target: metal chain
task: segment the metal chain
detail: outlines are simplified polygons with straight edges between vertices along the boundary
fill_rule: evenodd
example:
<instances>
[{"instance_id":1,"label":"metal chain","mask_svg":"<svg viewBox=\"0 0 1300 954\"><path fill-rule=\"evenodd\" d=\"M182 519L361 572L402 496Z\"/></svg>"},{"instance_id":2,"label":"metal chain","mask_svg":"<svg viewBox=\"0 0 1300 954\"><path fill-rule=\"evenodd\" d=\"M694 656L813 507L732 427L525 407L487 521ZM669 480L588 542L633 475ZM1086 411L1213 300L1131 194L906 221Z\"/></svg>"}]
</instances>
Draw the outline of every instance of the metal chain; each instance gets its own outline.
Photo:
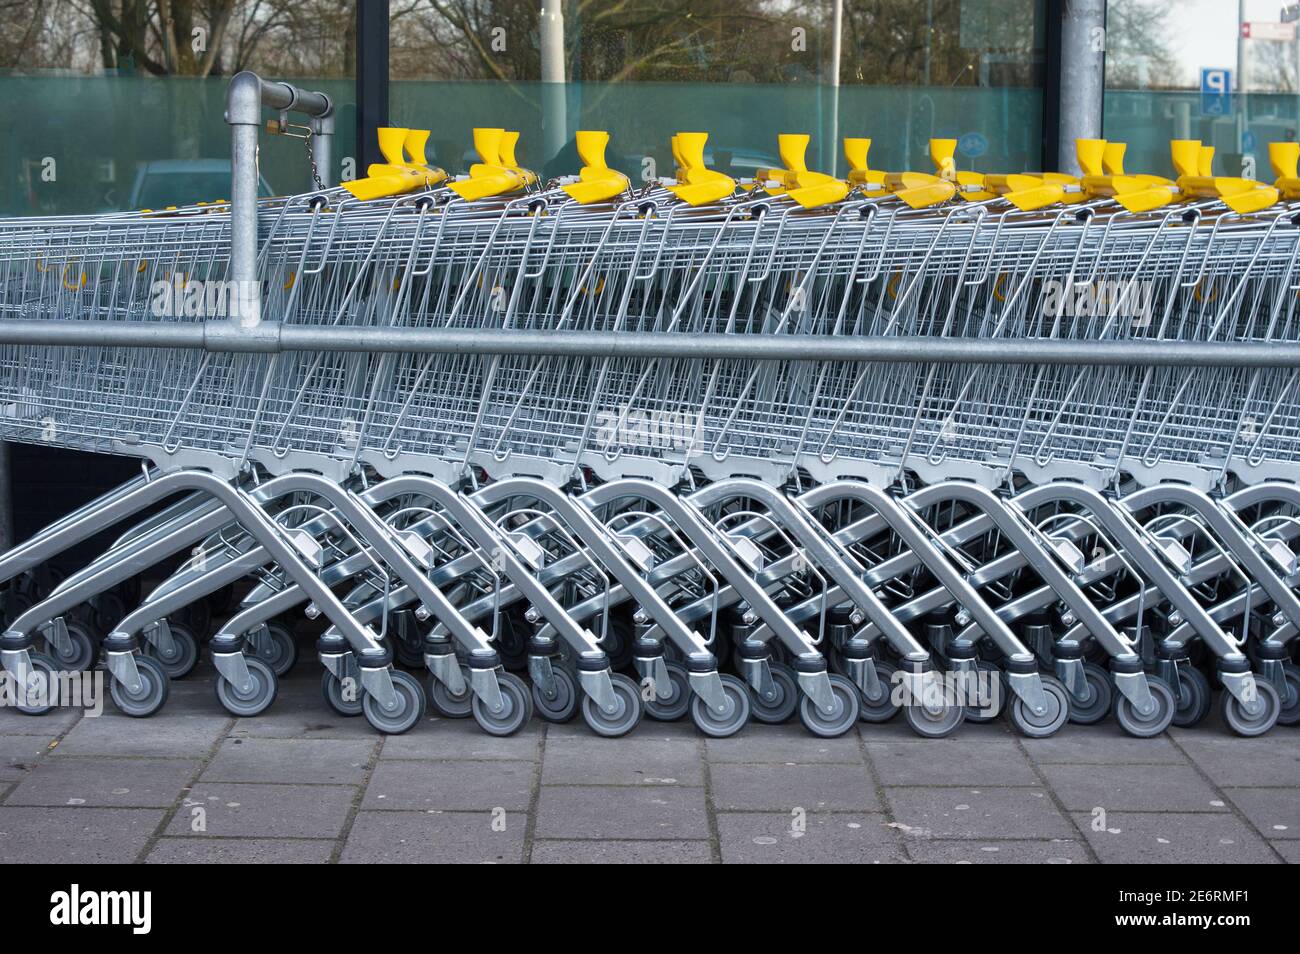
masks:
<instances>
[{"instance_id":1,"label":"metal chain","mask_svg":"<svg viewBox=\"0 0 1300 954\"><path fill-rule=\"evenodd\" d=\"M304 137L304 142L308 157L310 166L312 179L317 190L319 191L324 189L323 183L320 177L312 146L312 139L313 133L309 126L307 133Z\"/></svg>"}]
</instances>

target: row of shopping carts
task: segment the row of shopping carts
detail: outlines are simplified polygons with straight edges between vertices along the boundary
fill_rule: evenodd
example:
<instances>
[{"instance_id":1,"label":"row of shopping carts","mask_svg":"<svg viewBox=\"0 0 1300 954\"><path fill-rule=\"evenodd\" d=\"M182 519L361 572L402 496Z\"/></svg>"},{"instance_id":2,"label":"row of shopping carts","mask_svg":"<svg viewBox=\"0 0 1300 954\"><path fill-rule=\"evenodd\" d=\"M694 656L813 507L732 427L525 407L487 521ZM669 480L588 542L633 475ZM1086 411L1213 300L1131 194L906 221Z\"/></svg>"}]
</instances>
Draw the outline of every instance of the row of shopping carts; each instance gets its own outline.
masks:
<instances>
[{"instance_id":1,"label":"row of shopping carts","mask_svg":"<svg viewBox=\"0 0 1300 954\"><path fill-rule=\"evenodd\" d=\"M813 734L830 737L901 713L917 734L936 737L1003 713L1028 737L1113 716L1129 734L1146 737L1203 720L1218 688L1224 721L1245 736L1300 721L1300 679L1294 639L1300 619L1300 403L1293 366L900 359L872 361L800 356L801 341L898 339L905 342L1268 346L1295 343L1300 221L1283 188L1246 209L1241 189L1109 174L1071 185L1056 178L872 175L854 146L855 180L818 179L783 142L786 167L753 184L724 181L691 157L701 139L674 143L679 177L637 186L614 179L589 138L581 178L544 184L505 158L491 135L476 178L437 176L416 152L392 153L367 184L261 202L258 239L260 317L282 330L352 332L349 347L210 349L168 346L170 330L238 319L247 290L230 287L231 216L225 203L156 212L0 222L0 319L145 329L157 342L0 346L0 435L9 440L142 457L145 472L0 556L0 577L9 587L0 658L35 714L58 704L59 673L106 666L114 703L132 716L156 712L208 640L220 703L237 716L264 712L296 656L295 622L319 618L323 696L334 709L401 733L433 709L508 735L530 718L583 719L600 735L624 735L643 718L690 718L709 736L798 717ZM413 333L458 332L498 341L510 336L587 334L592 354L403 347ZM91 564L58 577L47 570L74 546L115 527L121 536ZM238 610L196 632L186 612L235 587ZM719 335L756 347L717 357L692 348ZM786 358L758 351L788 343Z\"/></svg>"}]
</instances>

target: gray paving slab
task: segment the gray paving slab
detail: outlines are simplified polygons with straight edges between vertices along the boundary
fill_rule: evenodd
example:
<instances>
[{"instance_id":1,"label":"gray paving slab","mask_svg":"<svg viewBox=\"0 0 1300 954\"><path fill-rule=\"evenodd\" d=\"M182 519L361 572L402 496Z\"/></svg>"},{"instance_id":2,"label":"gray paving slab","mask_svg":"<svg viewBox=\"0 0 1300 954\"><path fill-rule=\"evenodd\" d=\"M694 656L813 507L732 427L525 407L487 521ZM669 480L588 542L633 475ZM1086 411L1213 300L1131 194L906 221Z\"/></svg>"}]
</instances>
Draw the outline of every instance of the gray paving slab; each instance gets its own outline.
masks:
<instances>
[{"instance_id":1,"label":"gray paving slab","mask_svg":"<svg viewBox=\"0 0 1300 954\"><path fill-rule=\"evenodd\" d=\"M59 707L39 716L25 715L12 707L0 706L0 735L33 735L53 738L63 733L82 718L82 709L73 707Z\"/></svg>"},{"instance_id":2,"label":"gray paving slab","mask_svg":"<svg viewBox=\"0 0 1300 954\"><path fill-rule=\"evenodd\" d=\"M339 836L359 790L352 786L257 784L212 782L197 784L182 802L166 831L170 835L208 835L232 837L295 838L335 838ZM200 821L206 830L198 828Z\"/></svg>"},{"instance_id":3,"label":"gray paving slab","mask_svg":"<svg viewBox=\"0 0 1300 954\"><path fill-rule=\"evenodd\" d=\"M617 787L542 786L537 809L536 832L537 837L567 839L704 839L710 835L703 789L696 788L657 786Z\"/></svg>"},{"instance_id":4,"label":"gray paving slab","mask_svg":"<svg viewBox=\"0 0 1300 954\"><path fill-rule=\"evenodd\" d=\"M199 761L170 759L64 758L42 760L8 796L6 805L119 807L126 808L155 807L165 808L175 803L198 769Z\"/></svg>"},{"instance_id":5,"label":"gray paving slab","mask_svg":"<svg viewBox=\"0 0 1300 954\"><path fill-rule=\"evenodd\" d=\"M804 765L781 764L718 764L711 767L711 784L714 801L718 810L771 811L786 812L800 806L810 813L818 811L878 811L881 807L873 782L863 765L818 764Z\"/></svg>"},{"instance_id":6,"label":"gray paving slab","mask_svg":"<svg viewBox=\"0 0 1300 954\"><path fill-rule=\"evenodd\" d=\"M908 838L903 840L907 853L914 862L925 864L1090 864L1093 860L1086 844L1080 840L1059 839L1039 840L946 840L915 838Z\"/></svg>"},{"instance_id":7,"label":"gray paving slab","mask_svg":"<svg viewBox=\"0 0 1300 954\"><path fill-rule=\"evenodd\" d=\"M319 864L328 862L337 844L335 840L181 837L164 837L157 841L144 860L149 864Z\"/></svg>"},{"instance_id":8,"label":"gray paving slab","mask_svg":"<svg viewBox=\"0 0 1300 954\"><path fill-rule=\"evenodd\" d=\"M914 742L920 744L927 744L933 740L920 737L908 727L905 719L899 715L888 722L880 723L859 722L857 728L859 736L866 741L905 742ZM985 723L963 723L953 737L971 743L1005 739L1012 736L1012 732L1003 720L998 719Z\"/></svg>"},{"instance_id":9,"label":"gray paving slab","mask_svg":"<svg viewBox=\"0 0 1300 954\"><path fill-rule=\"evenodd\" d=\"M1202 736L1184 735L1177 742L1193 763L1218 785L1228 787L1273 786L1300 786L1300 739L1291 738L1289 733L1279 729L1263 737L1251 739L1225 736L1217 733Z\"/></svg>"},{"instance_id":10,"label":"gray paving slab","mask_svg":"<svg viewBox=\"0 0 1300 954\"><path fill-rule=\"evenodd\" d=\"M1076 821L1099 860L1105 863L1183 864L1268 863L1276 861L1276 857L1263 840L1233 815L1217 814L1142 813L1107 813L1105 830L1093 831L1091 815L1076 814Z\"/></svg>"},{"instance_id":11,"label":"gray paving slab","mask_svg":"<svg viewBox=\"0 0 1300 954\"><path fill-rule=\"evenodd\" d=\"M1224 793L1250 821L1269 839L1282 840L1300 839L1300 788L1258 788L1254 789L1225 789Z\"/></svg>"},{"instance_id":12,"label":"gray paving slab","mask_svg":"<svg viewBox=\"0 0 1300 954\"><path fill-rule=\"evenodd\" d=\"M1167 765L1154 772L1149 766L1124 764L1110 765L1078 765L1046 764L1040 769L1067 810L1088 811L1099 806L1109 811L1226 811L1219 793L1209 785L1189 765Z\"/></svg>"},{"instance_id":13,"label":"gray paving slab","mask_svg":"<svg viewBox=\"0 0 1300 954\"><path fill-rule=\"evenodd\" d=\"M859 864L903 862L907 859L897 832L889 828L883 815L862 813L844 814L809 813L801 820L787 813L719 813L717 817L718 835L722 860L728 863L846 863Z\"/></svg>"},{"instance_id":14,"label":"gray paving slab","mask_svg":"<svg viewBox=\"0 0 1300 954\"><path fill-rule=\"evenodd\" d=\"M813 736L797 722L783 725L751 724L737 735L724 739L707 739L706 746L708 760L713 763L736 762L843 763L858 765L862 764L861 750L853 732L836 739L824 739Z\"/></svg>"},{"instance_id":15,"label":"gray paving slab","mask_svg":"<svg viewBox=\"0 0 1300 954\"><path fill-rule=\"evenodd\" d=\"M1300 864L1300 840L1295 840L1291 841L1270 841L1270 845L1281 857L1286 862L1290 864Z\"/></svg>"},{"instance_id":16,"label":"gray paving slab","mask_svg":"<svg viewBox=\"0 0 1300 954\"><path fill-rule=\"evenodd\" d=\"M395 761L379 763L365 792L362 807L367 810L440 810L489 812L496 807L511 811L524 811L529 807L536 771L535 762L490 761Z\"/></svg>"},{"instance_id":17,"label":"gray paving slab","mask_svg":"<svg viewBox=\"0 0 1300 954\"><path fill-rule=\"evenodd\" d=\"M969 789L955 788L886 788L886 801L901 832L922 837L971 838L1077 838L1075 828L1053 805L1045 790L1030 788L1000 788L982 787Z\"/></svg>"},{"instance_id":18,"label":"gray paving slab","mask_svg":"<svg viewBox=\"0 0 1300 954\"><path fill-rule=\"evenodd\" d=\"M1092 726L1067 725L1055 736L1045 739L1019 739L1019 742L1034 761L1041 763L1112 764L1124 763L1141 764L1184 764L1186 759L1166 735L1148 739L1138 739L1124 733L1113 723L1106 721Z\"/></svg>"},{"instance_id":19,"label":"gray paving slab","mask_svg":"<svg viewBox=\"0 0 1300 954\"><path fill-rule=\"evenodd\" d=\"M8 736L0 735L0 783L19 780L46 754L51 751L50 746L54 740L48 740L39 736L15 735Z\"/></svg>"},{"instance_id":20,"label":"gray paving slab","mask_svg":"<svg viewBox=\"0 0 1300 954\"><path fill-rule=\"evenodd\" d=\"M678 739L682 738L699 739L704 738L689 717L670 722L662 722L646 716L633 733L618 740L606 740L616 744L649 740ZM582 718L578 717L566 723L551 723L546 725L547 738L576 738L594 742L600 739L586 724Z\"/></svg>"},{"instance_id":21,"label":"gray paving slab","mask_svg":"<svg viewBox=\"0 0 1300 954\"><path fill-rule=\"evenodd\" d=\"M200 777L203 782L278 782L288 784L360 784L379 743L378 739L352 740L308 738L296 739L250 738L226 739Z\"/></svg>"},{"instance_id":22,"label":"gray paving slab","mask_svg":"<svg viewBox=\"0 0 1300 954\"><path fill-rule=\"evenodd\" d=\"M585 740L565 738L548 740L543 765L542 780L543 784L616 785L702 785L704 776L704 764L699 741L685 738L641 740L634 744L625 744L620 740L608 740L609 744L592 743Z\"/></svg>"},{"instance_id":23,"label":"gray paving slab","mask_svg":"<svg viewBox=\"0 0 1300 954\"><path fill-rule=\"evenodd\" d=\"M88 756L109 755L150 757L193 758L205 756L235 721L226 713L196 713L181 705L172 705L170 701L163 713L146 722L116 713L105 712L101 717L83 719L71 729L52 752L55 756L78 755Z\"/></svg>"},{"instance_id":24,"label":"gray paving slab","mask_svg":"<svg viewBox=\"0 0 1300 954\"><path fill-rule=\"evenodd\" d=\"M527 820L521 813L498 819L488 812L461 813L445 812L411 812L363 811L357 815L340 859L342 863L371 864L404 863L519 863L522 859ZM504 822L503 830L494 829L494 821L498 827Z\"/></svg>"},{"instance_id":25,"label":"gray paving slab","mask_svg":"<svg viewBox=\"0 0 1300 954\"><path fill-rule=\"evenodd\" d=\"M922 746L896 742L866 742L864 747L877 775L884 785L999 785L1006 786L1040 784L1033 768L1013 738L989 739L984 744L970 745L958 738L947 738Z\"/></svg>"},{"instance_id":26,"label":"gray paving slab","mask_svg":"<svg viewBox=\"0 0 1300 954\"><path fill-rule=\"evenodd\" d=\"M380 760L415 759L491 759L519 760L532 759L538 756L544 732L544 724L536 718L512 737L497 737L484 732L473 719L431 719L426 723L404 734L387 738L380 756Z\"/></svg>"},{"instance_id":27,"label":"gray paving slab","mask_svg":"<svg viewBox=\"0 0 1300 954\"><path fill-rule=\"evenodd\" d=\"M705 841L569 840L536 840L533 844L530 860L533 864L707 864L713 861L712 847Z\"/></svg>"},{"instance_id":28,"label":"gray paving slab","mask_svg":"<svg viewBox=\"0 0 1300 954\"><path fill-rule=\"evenodd\" d=\"M230 735L237 737L373 739L376 733L361 715L350 717L341 716L332 710L325 701L320 691L320 677L317 670L309 673L305 666L302 672L297 670L283 683L272 707L257 717L237 720ZM422 724L411 731L425 732L429 726Z\"/></svg>"},{"instance_id":29,"label":"gray paving slab","mask_svg":"<svg viewBox=\"0 0 1300 954\"><path fill-rule=\"evenodd\" d=\"M59 808L24 807L0 805L0 864L39 863L107 863L122 864L134 862L166 815L162 809Z\"/></svg>"}]
</instances>

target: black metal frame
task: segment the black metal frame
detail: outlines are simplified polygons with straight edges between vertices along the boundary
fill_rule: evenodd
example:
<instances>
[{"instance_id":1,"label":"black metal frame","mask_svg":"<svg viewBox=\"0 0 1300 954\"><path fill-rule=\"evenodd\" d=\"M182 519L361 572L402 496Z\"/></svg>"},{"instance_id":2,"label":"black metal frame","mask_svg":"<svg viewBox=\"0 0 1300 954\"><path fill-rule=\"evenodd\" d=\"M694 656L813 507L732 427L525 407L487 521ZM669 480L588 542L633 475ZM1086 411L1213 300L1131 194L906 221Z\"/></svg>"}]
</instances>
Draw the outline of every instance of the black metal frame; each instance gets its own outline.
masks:
<instances>
[{"instance_id":1,"label":"black metal frame","mask_svg":"<svg viewBox=\"0 0 1300 954\"><path fill-rule=\"evenodd\" d=\"M1065 0L1047 0L1044 7L1045 25L1045 51L1041 138L1041 171L1058 171L1060 110L1062 21Z\"/></svg>"},{"instance_id":2,"label":"black metal frame","mask_svg":"<svg viewBox=\"0 0 1300 954\"><path fill-rule=\"evenodd\" d=\"M389 124L389 0L356 0L356 150L358 154L357 176L362 177L370 164L384 161L378 149L377 129Z\"/></svg>"}]
</instances>

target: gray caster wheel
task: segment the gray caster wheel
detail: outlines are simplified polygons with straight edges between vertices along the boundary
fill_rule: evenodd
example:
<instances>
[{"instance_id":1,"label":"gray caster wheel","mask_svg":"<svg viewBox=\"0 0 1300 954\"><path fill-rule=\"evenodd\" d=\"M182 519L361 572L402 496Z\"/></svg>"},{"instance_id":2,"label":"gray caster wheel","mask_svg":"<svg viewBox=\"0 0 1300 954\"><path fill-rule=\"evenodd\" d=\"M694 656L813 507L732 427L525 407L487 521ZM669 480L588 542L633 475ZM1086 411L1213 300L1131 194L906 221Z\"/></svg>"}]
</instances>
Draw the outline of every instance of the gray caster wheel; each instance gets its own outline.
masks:
<instances>
[{"instance_id":1,"label":"gray caster wheel","mask_svg":"<svg viewBox=\"0 0 1300 954\"><path fill-rule=\"evenodd\" d=\"M771 698L764 698L754 687L749 685L751 713L755 720L767 724L779 724L787 722L793 715L799 700L799 695L796 677L791 669L778 663L770 663L773 685Z\"/></svg>"},{"instance_id":2,"label":"gray caster wheel","mask_svg":"<svg viewBox=\"0 0 1300 954\"><path fill-rule=\"evenodd\" d=\"M1284 668L1286 687L1286 696L1281 701L1281 708L1278 718L1279 724L1290 726L1300 724L1300 668L1290 663L1285 663Z\"/></svg>"},{"instance_id":3,"label":"gray caster wheel","mask_svg":"<svg viewBox=\"0 0 1300 954\"><path fill-rule=\"evenodd\" d=\"M1209 713L1212 702L1209 680L1202 671L1189 663L1178 665L1178 671L1180 686L1180 696L1176 701L1172 724L1179 727L1191 727L1200 723Z\"/></svg>"},{"instance_id":4,"label":"gray caster wheel","mask_svg":"<svg viewBox=\"0 0 1300 954\"><path fill-rule=\"evenodd\" d=\"M37 716L43 715L50 711L59 702L55 697L58 684L55 675L58 670L50 658L42 654L29 651L29 660L33 671L28 677L27 691L21 694L15 707L21 714ZM18 687L15 681L12 691L17 692Z\"/></svg>"},{"instance_id":5,"label":"gray caster wheel","mask_svg":"<svg viewBox=\"0 0 1300 954\"><path fill-rule=\"evenodd\" d=\"M401 670L389 669L395 694L390 706L385 707L372 695L363 692L362 704L365 717L371 726L381 733L392 735L406 733L424 717L426 701L420 681L415 677Z\"/></svg>"},{"instance_id":6,"label":"gray caster wheel","mask_svg":"<svg viewBox=\"0 0 1300 954\"><path fill-rule=\"evenodd\" d=\"M352 686L346 698L343 683L327 670L322 673L322 695L331 709L341 716L354 717L362 714L361 690L358 682Z\"/></svg>"},{"instance_id":7,"label":"gray caster wheel","mask_svg":"<svg viewBox=\"0 0 1300 954\"><path fill-rule=\"evenodd\" d=\"M472 711L475 719L483 730L495 736L511 736L524 726L532 715L532 698L524 682L510 671L497 673L503 707L497 712L491 712L477 694L472 697Z\"/></svg>"},{"instance_id":8,"label":"gray caster wheel","mask_svg":"<svg viewBox=\"0 0 1300 954\"><path fill-rule=\"evenodd\" d=\"M578 695L573 678L565 668L553 664L552 670L555 687L553 697L549 698L545 695L538 684L534 682L531 687L531 691L534 707L538 715L547 722L562 723L570 721L578 710Z\"/></svg>"},{"instance_id":9,"label":"gray caster wheel","mask_svg":"<svg viewBox=\"0 0 1300 954\"><path fill-rule=\"evenodd\" d=\"M900 707L895 700L893 690L897 667L890 663L877 661L875 667L879 683L880 698L868 698L859 688L860 706L859 718L863 721L873 723L883 723L891 720L899 713Z\"/></svg>"},{"instance_id":10,"label":"gray caster wheel","mask_svg":"<svg viewBox=\"0 0 1300 954\"><path fill-rule=\"evenodd\" d=\"M932 707L920 704L903 707L904 715L908 725L914 733L925 738L943 738L952 734L965 721L966 707L943 705Z\"/></svg>"},{"instance_id":11,"label":"gray caster wheel","mask_svg":"<svg viewBox=\"0 0 1300 954\"><path fill-rule=\"evenodd\" d=\"M1024 736L1030 738L1046 738L1056 733L1068 720L1070 701L1068 691L1054 676L1041 675L1040 679L1046 696L1046 705L1044 713L1036 714L1018 697L1012 699L1008 708L1008 715L1016 729Z\"/></svg>"},{"instance_id":12,"label":"gray caster wheel","mask_svg":"<svg viewBox=\"0 0 1300 954\"><path fill-rule=\"evenodd\" d=\"M124 685L110 676L110 694L118 709L126 715L137 718L150 716L159 710L167 700L169 689L169 679L161 663L148 656L137 654L135 661L139 673L140 685L135 692L128 691Z\"/></svg>"},{"instance_id":13,"label":"gray caster wheel","mask_svg":"<svg viewBox=\"0 0 1300 954\"><path fill-rule=\"evenodd\" d=\"M1154 712L1144 716L1138 713L1126 697L1119 693L1115 695L1115 716L1121 727L1127 734L1141 738L1155 737L1165 731L1171 723L1176 706L1172 690L1163 680L1157 677L1148 676L1147 681L1152 696L1156 704Z\"/></svg>"},{"instance_id":14,"label":"gray caster wheel","mask_svg":"<svg viewBox=\"0 0 1300 954\"><path fill-rule=\"evenodd\" d=\"M94 666L96 659L96 644L89 631L84 625L70 620L64 620L71 645L66 652L62 652L47 640L48 657L59 671L76 672L88 671Z\"/></svg>"},{"instance_id":15,"label":"gray caster wheel","mask_svg":"<svg viewBox=\"0 0 1300 954\"><path fill-rule=\"evenodd\" d=\"M965 708L965 721L977 724L991 722L1005 710L1007 697L1009 693L1000 668L996 663L980 658L977 662L977 667L980 678L977 684L978 702Z\"/></svg>"},{"instance_id":16,"label":"gray caster wheel","mask_svg":"<svg viewBox=\"0 0 1300 954\"><path fill-rule=\"evenodd\" d=\"M468 666L461 665L461 670L465 688L459 693L454 693L445 685L431 675L429 681L429 702L441 717L461 719L470 717L473 711L472 702L473 695L470 686L470 672Z\"/></svg>"},{"instance_id":17,"label":"gray caster wheel","mask_svg":"<svg viewBox=\"0 0 1300 954\"><path fill-rule=\"evenodd\" d=\"M1113 705L1113 687L1108 671L1093 662L1083 662L1083 668L1086 684L1087 696L1082 702L1071 693L1069 703L1069 721L1075 724L1090 725L1101 721L1110 711Z\"/></svg>"},{"instance_id":18,"label":"gray caster wheel","mask_svg":"<svg viewBox=\"0 0 1300 954\"><path fill-rule=\"evenodd\" d=\"M860 712L860 692L850 680L843 676L831 674L829 678L834 699L834 712L824 713L805 695L799 699L799 716L804 725L813 735L824 738L834 738L847 733L858 720Z\"/></svg>"},{"instance_id":19,"label":"gray caster wheel","mask_svg":"<svg viewBox=\"0 0 1300 954\"><path fill-rule=\"evenodd\" d=\"M665 700L654 694L644 704L644 712L652 718L659 721L674 721L683 717L691 706L691 695L688 676L684 667L677 663L667 661L666 666L672 691L671 696Z\"/></svg>"},{"instance_id":20,"label":"gray caster wheel","mask_svg":"<svg viewBox=\"0 0 1300 954\"><path fill-rule=\"evenodd\" d=\"M1254 715L1247 714L1237 699L1225 690L1221 699L1221 710L1225 722L1234 733L1247 737L1259 736L1267 732L1277 723L1281 708L1281 698L1272 684L1257 676L1255 682L1258 701L1263 703L1261 711Z\"/></svg>"},{"instance_id":21,"label":"gray caster wheel","mask_svg":"<svg viewBox=\"0 0 1300 954\"><path fill-rule=\"evenodd\" d=\"M169 627L174 645L166 652L147 640L144 639L142 651L147 657L157 661L170 679L179 679L189 674L198 662L199 656L198 639L186 625L169 621Z\"/></svg>"},{"instance_id":22,"label":"gray caster wheel","mask_svg":"<svg viewBox=\"0 0 1300 954\"><path fill-rule=\"evenodd\" d=\"M728 674L720 676L725 697L724 711L718 712L707 706L702 698L695 695L690 695L690 709L692 718L699 730L710 737L721 738L736 734L748 722L750 711L748 686L737 677Z\"/></svg>"},{"instance_id":23,"label":"gray caster wheel","mask_svg":"<svg viewBox=\"0 0 1300 954\"><path fill-rule=\"evenodd\" d=\"M219 674L216 678L216 692L218 700L225 709L233 715L240 717L251 717L261 714L274 702L278 688L278 680L273 669L257 657L246 657L245 663L249 671L251 685L247 692L241 692L231 683Z\"/></svg>"},{"instance_id":24,"label":"gray caster wheel","mask_svg":"<svg viewBox=\"0 0 1300 954\"><path fill-rule=\"evenodd\" d=\"M287 627L279 623L269 623L267 627L269 639L261 642L253 655L272 669L277 677L286 676L292 669L298 658L297 642L292 633Z\"/></svg>"},{"instance_id":25,"label":"gray caster wheel","mask_svg":"<svg viewBox=\"0 0 1300 954\"><path fill-rule=\"evenodd\" d=\"M618 707L614 713L606 713L597 706L591 697L584 696L582 702L582 711L584 719L592 730L601 736L613 738L625 735L632 731L640 722L643 710L642 701L638 684L628 677L619 673L613 673L611 677Z\"/></svg>"}]
</instances>

